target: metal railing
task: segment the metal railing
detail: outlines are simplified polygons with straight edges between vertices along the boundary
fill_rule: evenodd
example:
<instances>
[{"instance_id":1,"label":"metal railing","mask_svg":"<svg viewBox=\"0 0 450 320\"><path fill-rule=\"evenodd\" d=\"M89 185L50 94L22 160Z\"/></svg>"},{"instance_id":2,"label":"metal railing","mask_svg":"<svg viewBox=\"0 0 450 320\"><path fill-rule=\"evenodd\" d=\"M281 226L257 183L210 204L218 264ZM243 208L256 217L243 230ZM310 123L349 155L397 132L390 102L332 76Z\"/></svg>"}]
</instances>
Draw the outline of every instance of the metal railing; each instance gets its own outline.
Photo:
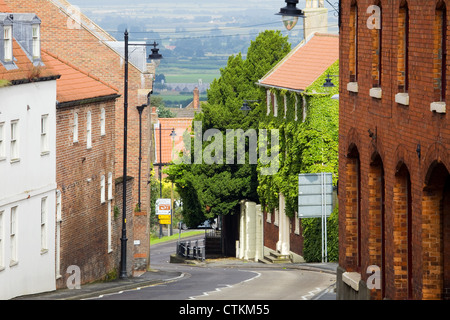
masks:
<instances>
[{"instance_id":1,"label":"metal railing","mask_svg":"<svg viewBox=\"0 0 450 320\"><path fill-rule=\"evenodd\" d=\"M202 261L206 260L205 259L205 241L206 240L202 239L201 240L183 241L177 241L177 255L184 257L188 259L196 259Z\"/></svg>"}]
</instances>

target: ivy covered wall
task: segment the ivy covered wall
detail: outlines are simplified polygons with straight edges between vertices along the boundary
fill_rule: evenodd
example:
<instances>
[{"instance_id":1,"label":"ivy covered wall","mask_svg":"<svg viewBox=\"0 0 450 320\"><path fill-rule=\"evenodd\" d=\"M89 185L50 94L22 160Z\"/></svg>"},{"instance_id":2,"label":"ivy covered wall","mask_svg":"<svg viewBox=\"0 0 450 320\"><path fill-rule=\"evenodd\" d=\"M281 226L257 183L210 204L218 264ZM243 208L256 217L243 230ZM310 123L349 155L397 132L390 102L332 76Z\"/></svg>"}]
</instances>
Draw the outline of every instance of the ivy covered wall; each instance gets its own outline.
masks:
<instances>
[{"instance_id":1,"label":"ivy covered wall","mask_svg":"<svg viewBox=\"0 0 450 320\"><path fill-rule=\"evenodd\" d=\"M279 206L279 193L283 193L286 200L286 215L291 218L295 216L298 210L298 173L312 173L329 172L333 173L333 184L337 185L338 175L338 146L339 130L338 125L339 101L330 98L338 93L339 83L339 77L332 77L335 87L327 92L323 85L328 74L333 75L339 75L339 61L336 61L324 74L302 93L276 89L270 89L277 102L277 114L275 118L273 109L269 105L270 112L260 120L260 129L279 129L280 137L280 169L275 175L258 175L258 193L260 201L267 211L271 211ZM321 218L301 219L304 241L304 248L303 257L308 262L321 261ZM337 208L327 220L328 242L328 261L338 261L338 217ZM262 165L258 164L260 170Z\"/></svg>"}]
</instances>

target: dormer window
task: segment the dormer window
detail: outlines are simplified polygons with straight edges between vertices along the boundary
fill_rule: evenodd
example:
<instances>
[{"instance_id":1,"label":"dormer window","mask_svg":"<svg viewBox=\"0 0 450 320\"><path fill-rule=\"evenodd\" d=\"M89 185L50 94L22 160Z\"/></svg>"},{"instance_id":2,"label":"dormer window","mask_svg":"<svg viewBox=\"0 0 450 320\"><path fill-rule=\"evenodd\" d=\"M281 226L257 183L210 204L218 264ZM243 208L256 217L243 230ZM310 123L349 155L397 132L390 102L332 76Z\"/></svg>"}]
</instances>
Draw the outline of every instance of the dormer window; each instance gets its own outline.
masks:
<instances>
[{"instance_id":1,"label":"dormer window","mask_svg":"<svg viewBox=\"0 0 450 320\"><path fill-rule=\"evenodd\" d=\"M12 61L13 57L13 53L12 36L12 26L4 26L4 60L5 62L9 62Z\"/></svg>"},{"instance_id":2,"label":"dormer window","mask_svg":"<svg viewBox=\"0 0 450 320\"><path fill-rule=\"evenodd\" d=\"M41 56L40 51L40 25L36 24L34 25L32 25L32 49L33 59L40 59Z\"/></svg>"}]
</instances>

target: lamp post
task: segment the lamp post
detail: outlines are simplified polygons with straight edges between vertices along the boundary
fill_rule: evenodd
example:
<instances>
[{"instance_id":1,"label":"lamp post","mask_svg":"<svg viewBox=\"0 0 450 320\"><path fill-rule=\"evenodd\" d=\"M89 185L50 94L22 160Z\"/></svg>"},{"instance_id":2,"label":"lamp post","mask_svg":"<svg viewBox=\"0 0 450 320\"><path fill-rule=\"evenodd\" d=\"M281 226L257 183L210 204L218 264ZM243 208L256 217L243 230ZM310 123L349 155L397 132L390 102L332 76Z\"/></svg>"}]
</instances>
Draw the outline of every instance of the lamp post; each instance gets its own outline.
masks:
<instances>
[{"instance_id":1,"label":"lamp post","mask_svg":"<svg viewBox=\"0 0 450 320\"><path fill-rule=\"evenodd\" d=\"M123 181L122 214L122 226L121 247L121 253L120 276L121 279L127 278L127 269L126 265L127 257L126 258L127 251L126 244L127 246L126 223L126 205L127 165L127 131L128 109L128 32L126 29L124 36L125 45L124 48L125 61L124 100L124 139L123 162Z\"/></svg>"},{"instance_id":2,"label":"lamp post","mask_svg":"<svg viewBox=\"0 0 450 320\"><path fill-rule=\"evenodd\" d=\"M124 136L123 159L123 175L122 220L121 245L121 256L119 277L123 279L127 278L127 240L126 219L127 197L127 138L128 106L128 71L129 57L128 53L129 39L129 35L127 30L124 31L124 56L125 60L124 77ZM153 60L162 59L162 55L158 54L157 44L156 41L153 45L152 53L148 58ZM146 46L149 44L136 44Z\"/></svg>"}]
</instances>

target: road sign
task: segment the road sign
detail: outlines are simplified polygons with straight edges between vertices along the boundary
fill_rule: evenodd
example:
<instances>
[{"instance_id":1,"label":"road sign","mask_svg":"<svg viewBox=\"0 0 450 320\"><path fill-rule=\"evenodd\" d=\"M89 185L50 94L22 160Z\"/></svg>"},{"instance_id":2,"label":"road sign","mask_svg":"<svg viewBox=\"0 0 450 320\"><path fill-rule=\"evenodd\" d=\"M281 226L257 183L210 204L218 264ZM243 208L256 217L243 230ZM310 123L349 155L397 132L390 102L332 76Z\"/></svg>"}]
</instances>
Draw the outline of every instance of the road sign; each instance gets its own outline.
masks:
<instances>
[{"instance_id":1,"label":"road sign","mask_svg":"<svg viewBox=\"0 0 450 320\"><path fill-rule=\"evenodd\" d=\"M332 173L317 173L313 174L299 174L299 185L298 208L298 212L299 218L315 218L325 216L329 216L333 210L333 196Z\"/></svg>"},{"instance_id":2,"label":"road sign","mask_svg":"<svg viewBox=\"0 0 450 320\"><path fill-rule=\"evenodd\" d=\"M171 215L171 199L157 199L156 202L156 215Z\"/></svg>"},{"instance_id":3,"label":"road sign","mask_svg":"<svg viewBox=\"0 0 450 320\"><path fill-rule=\"evenodd\" d=\"M332 173L316 173L314 174L299 174L299 185L298 208L298 214L299 218L321 218L322 248L322 262L327 262L327 217L330 216L333 209L333 196Z\"/></svg>"},{"instance_id":4,"label":"road sign","mask_svg":"<svg viewBox=\"0 0 450 320\"><path fill-rule=\"evenodd\" d=\"M159 223L163 225L170 225L171 223L171 217L166 215L160 215Z\"/></svg>"}]
</instances>

